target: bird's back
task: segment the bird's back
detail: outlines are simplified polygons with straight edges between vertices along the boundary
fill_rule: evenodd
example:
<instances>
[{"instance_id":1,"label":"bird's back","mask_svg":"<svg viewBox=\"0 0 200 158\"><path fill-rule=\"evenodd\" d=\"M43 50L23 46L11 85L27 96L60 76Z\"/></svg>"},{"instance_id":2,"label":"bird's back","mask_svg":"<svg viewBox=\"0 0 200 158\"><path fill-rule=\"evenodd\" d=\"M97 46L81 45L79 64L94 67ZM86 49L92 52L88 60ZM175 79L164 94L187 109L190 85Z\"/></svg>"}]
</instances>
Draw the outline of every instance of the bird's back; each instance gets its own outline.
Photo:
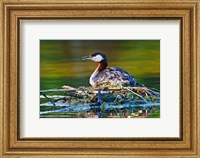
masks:
<instances>
[{"instance_id":1,"label":"bird's back","mask_svg":"<svg viewBox=\"0 0 200 158\"><path fill-rule=\"evenodd\" d=\"M106 84L109 85L115 85L130 86L134 86L136 85L136 81L134 77L124 70L118 67L109 67L111 68L107 68L99 73L94 79L96 83L96 85Z\"/></svg>"}]
</instances>

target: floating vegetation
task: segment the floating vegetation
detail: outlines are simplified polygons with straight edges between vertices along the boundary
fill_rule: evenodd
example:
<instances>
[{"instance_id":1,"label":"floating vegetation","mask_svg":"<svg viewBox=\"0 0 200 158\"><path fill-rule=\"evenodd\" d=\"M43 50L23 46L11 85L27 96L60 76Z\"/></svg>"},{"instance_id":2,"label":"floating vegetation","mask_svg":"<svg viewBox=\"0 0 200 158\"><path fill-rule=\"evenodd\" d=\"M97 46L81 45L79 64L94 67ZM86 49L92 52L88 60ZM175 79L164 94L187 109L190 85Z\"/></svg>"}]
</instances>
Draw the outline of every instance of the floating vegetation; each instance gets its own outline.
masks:
<instances>
[{"instance_id":1,"label":"floating vegetation","mask_svg":"<svg viewBox=\"0 0 200 158\"><path fill-rule=\"evenodd\" d=\"M62 89L58 89L42 90L40 92L40 116L45 118L48 117L78 118L121 118L121 117L125 118L146 117L151 118L155 116L157 119L160 114L160 94L159 90L153 88L141 87L126 87L118 86L106 87L97 89L90 87L83 87L76 88L68 86L63 86Z\"/></svg>"}]
</instances>

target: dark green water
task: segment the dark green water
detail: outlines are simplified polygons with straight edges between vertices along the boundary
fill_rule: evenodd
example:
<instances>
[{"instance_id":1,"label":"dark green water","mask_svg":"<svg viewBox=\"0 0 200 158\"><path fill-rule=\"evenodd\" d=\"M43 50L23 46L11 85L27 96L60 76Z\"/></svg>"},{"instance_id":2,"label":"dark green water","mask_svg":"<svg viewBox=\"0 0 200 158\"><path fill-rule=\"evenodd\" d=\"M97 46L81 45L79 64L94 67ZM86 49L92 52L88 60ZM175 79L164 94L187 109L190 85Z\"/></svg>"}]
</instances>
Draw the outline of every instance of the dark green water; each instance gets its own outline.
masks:
<instances>
[{"instance_id":1,"label":"dark green water","mask_svg":"<svg viewBox=\"0 0 200 158\"><path fill-rule=\"evenodd\" d=\"M109 66L115 66L120 67L125 70L131 74L136 78L137 82L142 83L148 87L160 89L160 40L40 40L40 89L43 90L47 89L60 88L64 85L68 85L74 87L85 86L89 86L89 78L92 73L98 64L91 61L82 61L81 58L82 56L89 55L96 51L100 51L104 52L107 56L109 62Z\"/></svg>"}]
</instances>

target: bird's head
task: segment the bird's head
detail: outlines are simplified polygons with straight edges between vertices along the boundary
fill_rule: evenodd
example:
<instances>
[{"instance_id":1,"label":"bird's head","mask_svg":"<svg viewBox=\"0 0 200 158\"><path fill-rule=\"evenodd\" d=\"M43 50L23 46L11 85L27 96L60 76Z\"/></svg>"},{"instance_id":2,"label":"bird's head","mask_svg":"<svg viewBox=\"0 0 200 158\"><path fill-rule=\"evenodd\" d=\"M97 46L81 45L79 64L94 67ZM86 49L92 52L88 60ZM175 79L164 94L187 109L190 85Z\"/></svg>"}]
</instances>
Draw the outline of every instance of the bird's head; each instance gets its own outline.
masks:
<instances>
[{"instance_id":1,"label":"bird's head","mask_svg":"<svg viewBox=\"0 0 200 158\"><path fill-rule=\"evenodd\" d=\"M87 56L82 57L82 60L86 60L89 59L95 61L93 62L98 62L99 63L103 61L104 61L108 62L107 61L106 55L101 52L94 52L96 53L91 54L93 55Z\"/></svg>"}]
</instances>

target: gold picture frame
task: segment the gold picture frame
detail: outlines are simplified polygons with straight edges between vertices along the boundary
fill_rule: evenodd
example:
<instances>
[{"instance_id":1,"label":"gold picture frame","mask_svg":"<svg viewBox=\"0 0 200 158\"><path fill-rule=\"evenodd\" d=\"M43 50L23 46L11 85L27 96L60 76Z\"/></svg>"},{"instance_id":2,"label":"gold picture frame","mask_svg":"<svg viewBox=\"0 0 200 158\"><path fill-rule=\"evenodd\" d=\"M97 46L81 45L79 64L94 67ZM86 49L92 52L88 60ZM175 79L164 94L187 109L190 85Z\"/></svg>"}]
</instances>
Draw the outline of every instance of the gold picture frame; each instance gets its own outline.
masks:
<instances>
[{"instance_id":1,"label":"gold picture frame","mask_svg":"<svg viewBox=\"0 0 200 158\"><path fill-rule=\"evenodd\" d=\"M200 101L199 94L199 70L200 66L199 62L200 34L199 30L200 26L199 18L200 4L198 0L185 1L179 0L174 1L152 0L148 1L144 0L129 0L125 1L119 0L97 1L99 0L71 1L42 0L40 1L26 0L22 1L12 0L13 1L5 0L0 2L1 8L1 21L0 28L2 32L0 40L0 51L1 56L0 67L0 113L1 157L93 157L170 157L200 157L199 150L200 145L199 132L200 131L199 106ZM62 139L53 138L23 139L19 137L20 110L19 103L20 98L19 89L19 66L20 60L19 56L20 44L20 37L19 33L20 27L20 21L26 19L33 19L37 20L44 19L85 19L129 19L133 18L138 19L160 19L164 20L175 19L179 19L181 23L181 73L181 77L181 117L180 121L181 129L180 138L173 139L171 138L141 138L131 139L115 138L111 139L107 138L99 138L95 139L85 138L60 138Z\"/></svg>"}]
</instances>

